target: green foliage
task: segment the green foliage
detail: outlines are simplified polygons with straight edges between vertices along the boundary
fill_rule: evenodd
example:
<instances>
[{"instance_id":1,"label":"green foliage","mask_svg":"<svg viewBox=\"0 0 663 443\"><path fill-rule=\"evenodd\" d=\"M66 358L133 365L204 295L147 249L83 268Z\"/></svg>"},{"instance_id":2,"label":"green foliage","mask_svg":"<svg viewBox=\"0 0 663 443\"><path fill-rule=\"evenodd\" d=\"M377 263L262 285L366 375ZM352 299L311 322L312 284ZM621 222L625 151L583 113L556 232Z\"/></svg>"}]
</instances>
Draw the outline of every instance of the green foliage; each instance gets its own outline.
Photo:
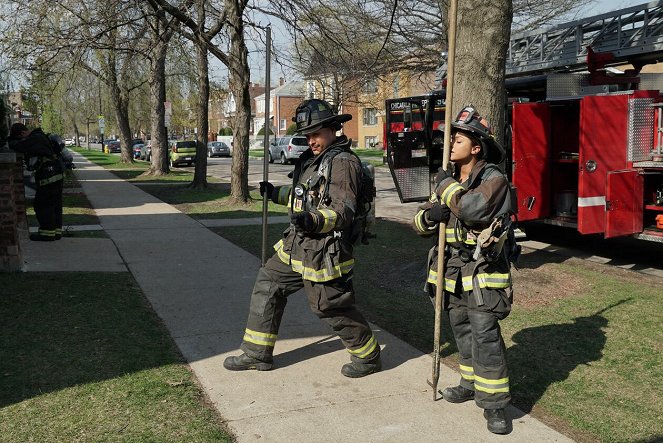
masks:
<instances>
[{"instance_id":1,"label":"green foliage","mask_svg":"<svg viewBox=\"0 0 663 443\"><path fill-rule=\"evenodd\" d=\"M259 130L257 135L264 135L265 131L264 133L264 127ZM273 135L275 134L271 131L271 127L269 130L269 135Z\"/></svg>"},{"instance_id":2,"label":"green foliage","mask_svg":"<svg viewBox=\"0 0 663 443\"><path fill-rule=\"evenodd\" d=\"M232 136L233 134L233 132L232 128L228 127L224 127L219 130L219 135L222 136Z\"/></svg>"},{"instance_id":3,"label":"green foliage","mask_svg":"<svg viewBox=\"0 0 663 443\"><path fill-rule=\"evenodd\" d=\"M41 118L41 125L43 130L48 133L53 133L62 135L64 132L64 124L60 114L50 102L45 104Z\"/></svg>"},{"instance_id":4,"label":"green foliage","mask_svg":"<svg viewBox=\"0 0 663 443\"><path fill-rule=\"evenodd\" d=\"M294 135L296 132L297 126L296 128L296 123L291 123L293 124L289 125L286 131L286 135Z\"/></svg>"}]
</instances>

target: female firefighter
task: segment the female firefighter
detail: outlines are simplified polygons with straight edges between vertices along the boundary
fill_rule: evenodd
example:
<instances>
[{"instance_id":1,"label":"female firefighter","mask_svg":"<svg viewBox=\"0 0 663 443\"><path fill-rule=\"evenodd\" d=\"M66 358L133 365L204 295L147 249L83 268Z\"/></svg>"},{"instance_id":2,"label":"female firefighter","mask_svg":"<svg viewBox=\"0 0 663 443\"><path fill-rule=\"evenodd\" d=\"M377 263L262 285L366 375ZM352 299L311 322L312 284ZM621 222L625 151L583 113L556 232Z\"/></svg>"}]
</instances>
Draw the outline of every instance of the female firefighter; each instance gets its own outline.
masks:
<instances>
[{"instance_id":1,"label":"female firefighter","mask_svg":"<svg viewBox=\"0 0 663 443\"><path fill-rule=\"evenodd\" d=\"M444 289L444 308L448 310L451 327L458 347L461 377L459 385L445 388L442 393L444 399L455 404L473 399L483 409L489 431L502 434L509 432L504 410L510 400L505 347L498 322L509 314L511 307L510 263L505 245L508 234L512 209L510 186L508 180L497 166L503 159L504 151L494 139L487 122L469 105L461 111L453 123L450 159L454 167L454 173L440 169L435 179L436 183L435 191L427 203L422 205L414 220L415 229L422 235L436 234L439 222L446 221L446 239ZM434 294L437 280L437 245L431 250L427 283L429 295Z\"/></svg>"},{"instance_id":2,"label":"female firefighter","mask_svg":"<svg viewBox=\"0 0 663 443\"><path fill-rule=\"evenodd\" d=\"M312 311L338 334L349 353L351 362L341 367L341 373L348 377L359 378L381 370L380 347L368 324L356 307L352 282L353 257L352 252L353 222L356 214L361 178L361 162L350 150L351 141L344 136L337 137L336 132L352 117L348 114L337 115L328 103L314 98L303 102L297 107L295 119L298 133L306 135L310 149L302 153L294 168L292 186L275 187L265 182L261 183L261 194L266 193L275 203L288 204L291 222L282 239L274 247L276 252L259 271L251 298L249 315L241 348L243 354L226 358L223 365L228 370L272 369L274 348L280 324L289 295L303 287Z\"/></svg>"}]
</instances>

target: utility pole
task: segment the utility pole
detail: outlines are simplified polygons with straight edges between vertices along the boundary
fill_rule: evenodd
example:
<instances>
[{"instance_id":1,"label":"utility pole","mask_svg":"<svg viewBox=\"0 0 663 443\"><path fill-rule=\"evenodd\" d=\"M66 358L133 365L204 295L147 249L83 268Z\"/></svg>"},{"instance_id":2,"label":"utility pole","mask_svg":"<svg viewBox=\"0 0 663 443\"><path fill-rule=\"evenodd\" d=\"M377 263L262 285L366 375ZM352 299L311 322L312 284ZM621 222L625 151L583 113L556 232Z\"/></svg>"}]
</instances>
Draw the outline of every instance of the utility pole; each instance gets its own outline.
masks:
<instances>
[{"instance_id":1,"label":"utility pole","mask_svg":"<svg viewBox=\"0 0 663 443\"><path fill-rule=\"evenodd\" d=\"M105 121L103 116L102 107L101 85L101 81L98 77L98 86L99 106L99 110L98 121L100 134L101 150L104 153L104 133ZM89 141L88 146L89 148Z\"/></svg>"}]
</instances>

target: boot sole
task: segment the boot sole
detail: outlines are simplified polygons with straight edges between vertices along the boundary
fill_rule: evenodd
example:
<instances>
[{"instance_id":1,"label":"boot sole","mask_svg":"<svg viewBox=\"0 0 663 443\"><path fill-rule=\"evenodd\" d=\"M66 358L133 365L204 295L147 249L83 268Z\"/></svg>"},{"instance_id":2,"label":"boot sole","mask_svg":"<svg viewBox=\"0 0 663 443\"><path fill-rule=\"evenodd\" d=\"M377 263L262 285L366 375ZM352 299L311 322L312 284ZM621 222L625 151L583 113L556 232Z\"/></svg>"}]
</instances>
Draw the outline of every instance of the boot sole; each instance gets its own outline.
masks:
<instances>
[{"instance_id":1,"label":"boot sole","mask_svg":"<svg viewBox=\"0 0 663 443\"><path fill-rule=\"evenodd\" d=\"M377 368L375 368L369 371L360 373L359 372L351 373L346 373L346 371L341 371L342 375L349 378L361 378L381 371L381 367Z\"/></svg>"},{"instance_id":2,"label":"boot sole","mask_svg":"<svg viewBox=\"0 0 663 443\"><path fill-rule=\"evenodd\" d=\"M452 398L446 397L441 390L438 390L438 393L442 396L445 401L452 403L461 403L469 401L474 400L474 395L466 397L458 398L459 397Z\"/></svg>"},{"instance_id":3,"label":"boot sole","mask_svg":"<svg viewBox=\"0 0 663 443\"><path fill-rule=\"evenodd\" d=\"M249 365L241 366L234 366L226 365L224 361L224 368L228 370L235 371L253 370L262 371L268 371L272 369L273 364L269 363L258 363Z\"/></svg>"}]
</instances>

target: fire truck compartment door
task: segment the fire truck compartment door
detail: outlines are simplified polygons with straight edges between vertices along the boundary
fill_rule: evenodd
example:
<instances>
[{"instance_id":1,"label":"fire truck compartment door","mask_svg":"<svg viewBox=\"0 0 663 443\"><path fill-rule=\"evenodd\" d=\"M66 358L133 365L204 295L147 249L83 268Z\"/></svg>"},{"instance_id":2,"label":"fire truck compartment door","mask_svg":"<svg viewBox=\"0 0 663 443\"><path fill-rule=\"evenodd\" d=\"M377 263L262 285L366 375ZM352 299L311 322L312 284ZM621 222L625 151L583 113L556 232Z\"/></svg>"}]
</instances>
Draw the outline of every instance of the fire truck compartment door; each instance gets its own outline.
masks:
<instances>
[{"instance_id":1,"label":"fire truck compartment door","mask_svg":"<svg viewBox=\"0 0 663 443\"><path fill-rule=\"evenodd\" d=\"M428 152L425 146L425 136L423 131L411 131L388 134L387 153L388 165L398 192L401 203L410 202L425 201L430 197L431 189Z\"/></svg>"},{"instance_id":2,"label":"fire truck compartment door","mask_svg":"<svg viewBox=\"0 0 663 443\"><path fill-rule=\"evenodd\" d=\"M639 174L637 170L630 170L614 171L608 172L607 179L606 214L606 221L605 238L609 238L633 234L643 230L643 192L644 183L643 176Z\"/></svg>"},{"instance_id":3,"label":"fire truck compartment door","mask_svg":"<svg viewBox=\"0 0 663 443\"><path fill-rule=\"evenodd\" d=\"M513 168L512 183L517 188L518 204L518 219L522 221L533 220L547 217L550 213L551 208L550 195L550 178L551 174L550 163L550 109L547 103L514 103L512 110L512 150Z\"/></svg>"}]
</instances>

